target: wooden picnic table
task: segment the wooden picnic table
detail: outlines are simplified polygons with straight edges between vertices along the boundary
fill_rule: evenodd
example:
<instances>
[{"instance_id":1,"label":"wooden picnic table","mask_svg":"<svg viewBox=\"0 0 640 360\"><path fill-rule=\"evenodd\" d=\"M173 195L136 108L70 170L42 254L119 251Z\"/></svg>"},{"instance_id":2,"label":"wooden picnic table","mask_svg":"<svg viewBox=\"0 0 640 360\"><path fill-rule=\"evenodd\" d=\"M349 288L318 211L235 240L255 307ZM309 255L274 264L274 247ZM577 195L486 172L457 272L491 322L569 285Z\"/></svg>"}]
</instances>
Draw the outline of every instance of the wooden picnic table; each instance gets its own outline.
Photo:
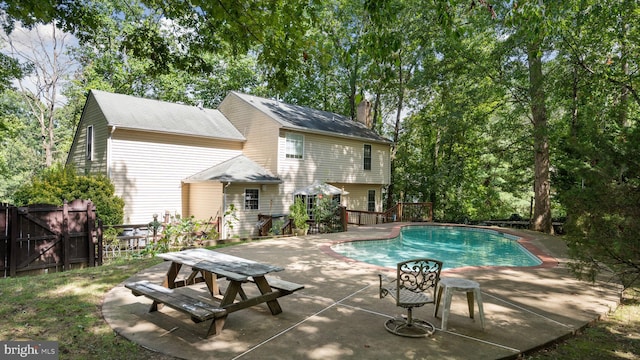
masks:
<instances>
[{"instance_id":1,"label":"wooden picnic table","mask_svg":"<svg viewBox=\"0 0 640 360\"><path fill-rule=\"evenodd\" d=\"M273 315L281 313L282 309L277 298L288 295L305 287L304 286L275 278L268 278L266 274L283 271L282 267L261 263L246 259L201 248L178 251L156 255L171 263L161 286L156 285L146 282L130 283L125 286L131 289L135 295L144 295L154 300L149 312L157 311L164 304L189 314L194 322L199 322L214 319L206 336L220 334L227 316L230 313L263 303L266 303ZM181 293L175 293L173 289L194 284L205 282L213 300L219 301L219 305L215 306L196 298L192 298ZM260 295L248 296L242 287L247 284L254 284L258 288ZM226 278L228 284L223 294L219 286L218 279ZM190 271L183 279L178 279L179 272L185 267L190 267Z\"/></svg>"}]
</instances>

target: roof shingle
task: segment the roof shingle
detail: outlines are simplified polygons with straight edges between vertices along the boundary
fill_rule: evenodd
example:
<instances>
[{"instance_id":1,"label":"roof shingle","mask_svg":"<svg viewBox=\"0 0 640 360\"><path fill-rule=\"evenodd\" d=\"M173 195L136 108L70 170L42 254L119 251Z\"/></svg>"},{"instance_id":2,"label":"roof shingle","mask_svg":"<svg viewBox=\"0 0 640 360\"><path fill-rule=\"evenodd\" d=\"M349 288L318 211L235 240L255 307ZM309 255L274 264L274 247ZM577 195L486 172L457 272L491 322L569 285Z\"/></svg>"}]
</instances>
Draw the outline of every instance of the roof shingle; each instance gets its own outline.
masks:
<instances>
[{"instance_id":1,"label":"roof shingle","mask_svg":"<svg viewBox=\"0 0 640 360\"><path fill-rule=\"evenodd\" d=\"M184 135L205 137L237 141L246 141L244 137L226 118L219 110L209 109L193 106L143 98L127 95L113 93L97 90L91 90L91 93L99 105L109 125L123 128Z\"/></svg>"},{"instance_id":2,"label":"roof shingle","mask_svg":"<svg viewBox=\"0 0 640 360\"><path fill-rule=\"evenodd\" d=\"M231 92L249 104L255 107L272 118L280 123L283 128L294 130L326 134L327 135L361 139L369 141L385 143L391 143L390 140L381 136L361 123L339 114L310 108L301 106L288 104L275 100L268 99L236 92Z\"/></svg>"}]
</instances>

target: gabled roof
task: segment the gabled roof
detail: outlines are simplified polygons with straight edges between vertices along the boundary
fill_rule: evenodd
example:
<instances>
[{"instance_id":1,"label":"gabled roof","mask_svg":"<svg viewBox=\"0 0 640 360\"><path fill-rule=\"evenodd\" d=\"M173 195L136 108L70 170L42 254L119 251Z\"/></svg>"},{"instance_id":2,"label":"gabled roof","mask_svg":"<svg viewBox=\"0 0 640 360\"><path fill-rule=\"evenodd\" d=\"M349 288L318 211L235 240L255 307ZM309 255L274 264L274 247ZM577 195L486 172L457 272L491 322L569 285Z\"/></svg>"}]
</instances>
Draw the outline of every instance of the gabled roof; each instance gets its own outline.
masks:
<instances>
[{"instance_id":1,"label":"gabled roof","mask_svg":"<svg viewBox=\"0 0 640 360\"><path fill-rule=\"evenodd\" d=\"M310 108L301 106L288 104L278 101L240 93L236 92L230 92L264 113L279 123L283 128L288 129L306 132L318 133L331 136L336 136L361 139L367 141L389 143L392 141L381 136L361 123L339 114Z\"/></svg>"},{"instance_id":2,"label":"gabled roof","mask_svg":"<svg viewBox=\"0 0 640 360\"><path fill-rule=\"evenodd\" d=\"M282 183L282 180L272 174L267 170L243 155L240 155L189 177L183 180L185 182L214 181L237 183Z\"/></svg>"},{"instance_id":3,"label":"gabled roof","mask_svg":"<svg viewBox=\"0 0 640 360\"><path fill-rule=\"evenodd\" d=\"M113 93L97 90L89 91L100 107L109 125L121 128L212 138L236 141L246 141L244 137L228 120L219 110L209 109L193 106L137 97L133 96Z\"/></svg>"},{"instance_id":4,"label":"gabled roof","mask_svg":"<svg viewBox=\"0 0 640 360\"><path fill-rule=\"evenodd\" d=\"M339 194L344 195L350 194L344 190L329 184L322 182L316 179L312 184L304 188L300 189L294 191L293 195L317 195L321 194L328 195L335 195Z\"/></svg>"}]
</instances>

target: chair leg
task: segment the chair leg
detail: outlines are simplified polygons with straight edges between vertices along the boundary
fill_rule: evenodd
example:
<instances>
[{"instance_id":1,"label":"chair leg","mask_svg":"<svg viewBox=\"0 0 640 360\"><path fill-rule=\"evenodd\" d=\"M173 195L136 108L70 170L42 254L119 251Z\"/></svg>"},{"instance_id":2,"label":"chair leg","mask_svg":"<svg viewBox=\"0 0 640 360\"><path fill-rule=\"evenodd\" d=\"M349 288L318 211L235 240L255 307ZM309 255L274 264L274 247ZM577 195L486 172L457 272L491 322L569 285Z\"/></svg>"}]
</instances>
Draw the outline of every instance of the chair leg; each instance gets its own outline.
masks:
<instances>
[{"instance_id":1,"label":"chair leg","mask_svg":"<svg viewBox=\"0 0 640 360\"><path fill-rule=\"evenodd\" d=\"M473 319L474 319L474 291L468 291L467 294L467 298L469 313L470 318Z\"/></svg>"},{"instance_id":2,"label":"chair leg","mask_svg":"<svg viewBox=\"0 0 640 360\"><path fill-rule=\"evenodd\" d=\"M485 320L484 315L483 302L480 289L476 289L475 291L474 289L476 301L478 304L478 310L481 322L482 329L484 330L485 328Z\"/></svg>"},{"instance_id":3,"label":"chair leg","mask_svg":"<svg viewBox=\"0 0 640 360\"><path fill-rule=\"evenodd\" d=\"M444 299L443 309L441 327L442 330L445 331L447 330L448 316L449 317L452 298L453 292L452 294L452 290L450 287L446 287L444 291L444 293L445 301Z\"/></svg>"},{"instance_id":4,"label":"chair leg","mask_svg":"<svg viewBox=\"0 0 640 360\"><path fill-rule=\"evenodd\" d=\"M438 314L438 310L440 306L442 297L443 289L440 283L438 283L438 284L436 287L436 299L434 309L434 317L436 317L437 319Z\"/></svg>"},{"instance_id":5,"label":"chair leg","mask_svg":"<svg viewBox=\"0 0 640 360\"><path fill-rule=\"evenodd\" d=\"M396 335L408 337L422 337L431 336L435 331L433 324L423 320L413 318L412 308L407 308L407 315L406 319L402 317L387 320L385 323L385 328L390 332Z\"/></svg>"},{"instance_id":6,"label":"chair leg","mask_svg":"<svg viewBox=\"0 0 640 360\"><path fill-rule=\"evenodd\" d=\"M413 321L412 308L408 308L407 311L407 326L411 326L413 325Z\"/></svg>"}]
</instances>

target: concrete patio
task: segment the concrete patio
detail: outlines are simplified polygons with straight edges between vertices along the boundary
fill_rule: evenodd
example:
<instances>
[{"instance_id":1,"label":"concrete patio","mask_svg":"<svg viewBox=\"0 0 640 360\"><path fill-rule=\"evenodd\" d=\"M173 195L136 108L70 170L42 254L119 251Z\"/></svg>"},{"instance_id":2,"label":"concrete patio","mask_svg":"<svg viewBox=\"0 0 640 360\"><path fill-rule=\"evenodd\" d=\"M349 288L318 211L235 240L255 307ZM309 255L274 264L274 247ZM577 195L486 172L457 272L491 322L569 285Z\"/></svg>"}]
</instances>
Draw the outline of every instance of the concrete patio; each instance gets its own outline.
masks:
<instances>
[{"instance_id":1,"label":"concrete patio","mask_svg":"<svg viewBox=\"0 0 640 360\"><path fill-rule=\"evenodd\" d=\"M279 299L284 313L272 316L265 304L230 314L221 335L204 339L209 322L195 324L185 315L166 307L155 313L147 313L151 301L144 297L135 297L121 283L107 294L103 306L103 315L115 332L135 343L161 353L184 359L491 359L513 358L572 334L615 308L620 300L621 286L604 281L593 284L574 279L566 267L566 249L561 239L532 232L509 232L523 235L549 260L546 266L527 268L468 268L442 272L442 277L464 277L479 282L482 289L486 326L483 332L479 320L469 319L465 293L454 293L447 331L440 331L440 318L433 318L433 304L414 309L414 317L434 323L437 330L431 338L402 338L389 333L384 328L385 319L403 314L403 309L396 307L391 299L379 299L377 274L381 271L393 276L395 271L343 259L327 249L332 242L359 239L381 239L396 235L400 226L396 224L362 227L352 226L348 232L264 240L223 248L217 251L287 268L273 276L305 285L305 289ZM160 284L169 264L163 263L139 273L126 282L147 279ZM208 296L204 283L183 290Z\"/></svg>"}]
</instances>

